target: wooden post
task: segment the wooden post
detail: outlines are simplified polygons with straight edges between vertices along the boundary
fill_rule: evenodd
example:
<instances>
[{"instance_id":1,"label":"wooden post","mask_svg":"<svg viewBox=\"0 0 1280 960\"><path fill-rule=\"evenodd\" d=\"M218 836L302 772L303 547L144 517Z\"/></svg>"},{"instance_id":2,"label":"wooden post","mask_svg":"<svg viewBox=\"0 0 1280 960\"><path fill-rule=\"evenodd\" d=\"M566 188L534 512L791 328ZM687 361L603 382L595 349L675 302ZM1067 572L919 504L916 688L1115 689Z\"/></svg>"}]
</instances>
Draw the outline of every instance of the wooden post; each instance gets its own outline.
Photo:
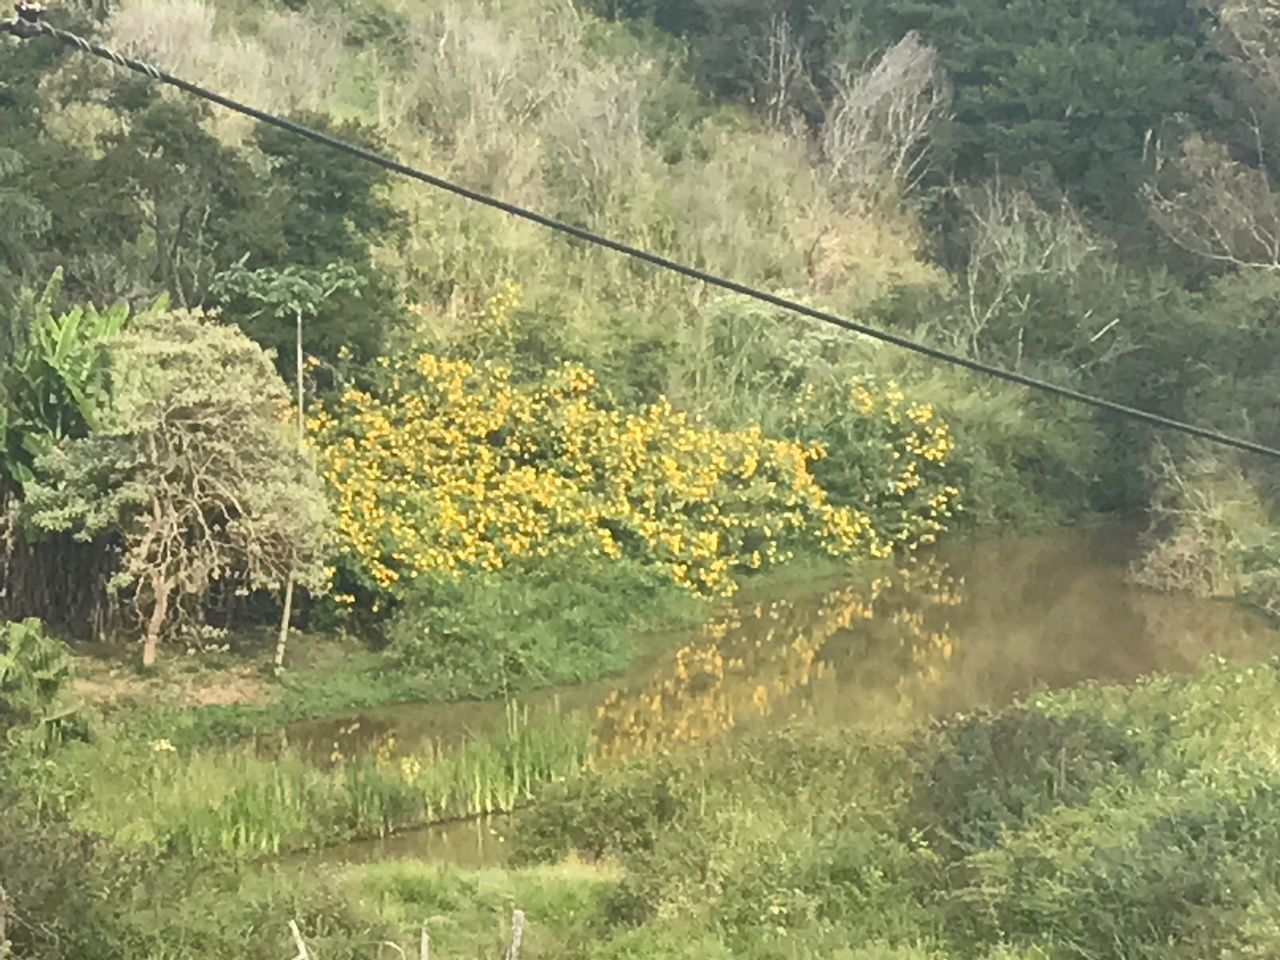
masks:
<instances>
[{"instance_id":1,"label":"wooden post","mask_svg":"<svg viewBox=\"0 0 1280 960\"><path fill-rule=\"evenodd\" d=\"M430 954L430 940L427 927L424 923L421 933L420 954L420 960L429 960Z\"/></svg>"},{"instance_id":2,"label":"wooden post","mask_svg":"<svg viewBox=\"0 0 1280 960\"><path fill-rule=\"evenodd\" d=\"M283 670L285 653L290 629L295 582L292 569L288 576L283 603L283 609L274 663L275 672L278 676Z\"/></svg>"}]
</instances>

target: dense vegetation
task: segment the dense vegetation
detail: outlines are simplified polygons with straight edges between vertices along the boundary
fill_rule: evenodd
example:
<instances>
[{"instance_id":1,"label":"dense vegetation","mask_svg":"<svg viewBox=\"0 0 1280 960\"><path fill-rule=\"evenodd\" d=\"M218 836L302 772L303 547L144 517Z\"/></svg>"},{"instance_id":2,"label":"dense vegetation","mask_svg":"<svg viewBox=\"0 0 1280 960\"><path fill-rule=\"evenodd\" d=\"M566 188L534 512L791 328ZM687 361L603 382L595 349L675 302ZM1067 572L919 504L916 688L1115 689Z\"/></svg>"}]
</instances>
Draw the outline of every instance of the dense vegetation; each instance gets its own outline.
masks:
<instances>
[{"instance_id":1,"label":"dense vegetation","mask_svg":"<svg viewBox=\"0 0 1280 960\"><path fill-rule=\"evenodd\" d=\"M330 960L407 936L425 914L450 913L461 956L493 949L494 913L513 894L549 921L527 946L533 956L945 957L1264 956L1276 946L1273 783L1274 667L1071 692L893 739L809 734L595 771L578 716L529 719L512 705L504 728L328 763L235 741L301 718L397 701L483 699L603 676L637 660L646 631L706 619L718 603L781 578L909 559L953 530L1069 524L1101 514L1146 525L1136 581L1280 612L1280 484L1273 466L940 367L580 246L146 82L49 42L5 38L0 63L0 774L0 883L14 899L13 957L281 956L295 916ZM1280 8L1275 0L513 0L270 0L65 0L51 18L235 97L616 238L1005 367L1280 447L1280 208L1271 181L1280 175ZM572 850L604 862L461 876L394 864L315 875L245 866L243 859L523 804L563 780L522 826L523 857L556 861ZM109 663L142 652L121 697L77 700L67 641L98 641ZM182 691L204 662L236 679L216 705L193 710ZM679 682L711 678L686 646ZM817 653L796 640L805 677ZM159 702L130 701L149 682Z\"/></svg>"},{"instance_id":2,"label":"dense vegetation","mask_svg":"<svg viewBox=\"0 0 1280 960\"><path fill-rule=\"evenodd\" d=\"M696 761L668 760L564 788L525 816L516 860L558 862L569 849L619 861L623 872L598 909L602 944L582 951L583 956L962 958L1266 956L1277 947L1277 873L1267 849L1278 826L1274 752L1276 666L1217 669L1195 682L1155 679L1132 688L1098 687L1038 698L1000 714L957 717L903 741L801 733L744 742Z\"/></svg>"},{"instance_id":3,"label":"dense vegetation","mask_svg":"<svg viewBox=\"0 0 1280 960\"><path fill-rule=\"evenodd\" d=\"M334 868L296 863L232 869L225 854L270 839L254 833L251 804L317 801L318 773L300 797L280 792L290 771L238 779L200 765L184 773L167 750L156 751L155 797L171 802L154 816L111 801L97 808L115 821L110 843L65 821L55 769L83 767L73 727L39 747L29 739L33 715L4 718L11 742L28 744L18 756L41 757L21 782L40 785L0 807L0 847L20 917L40 917L13 930L15 956L61 956L70 943L84 956L276 957L288 948L287 918L297 918L323 956L363 957L377 940L410 944L423 920L432 925L435 948L452 956L491 956L512 901L536 921L526 947L529 957L723 957L1011 958L1267 956L1278 946L1280 883L1270 851L1276 841L1275 735L1280 663L1257 666L1218 665L1198 679L1153 678L1134 687L1091 686L1034 698L1002 712L955 717L926 730L889 736L803 729L606 767L544 793L516 826L513 869L469 871L405 862ZM238 783L238 792L207 808L223 821L196 819L208 792ZM168 856L150 857L155 831L176 829ZM30 710L57 697L53 686L21 695ZM329 829L326 821L319 806L294 829ZM111 779L86 788L113 790Z\"/></svg>"}]
</instances>

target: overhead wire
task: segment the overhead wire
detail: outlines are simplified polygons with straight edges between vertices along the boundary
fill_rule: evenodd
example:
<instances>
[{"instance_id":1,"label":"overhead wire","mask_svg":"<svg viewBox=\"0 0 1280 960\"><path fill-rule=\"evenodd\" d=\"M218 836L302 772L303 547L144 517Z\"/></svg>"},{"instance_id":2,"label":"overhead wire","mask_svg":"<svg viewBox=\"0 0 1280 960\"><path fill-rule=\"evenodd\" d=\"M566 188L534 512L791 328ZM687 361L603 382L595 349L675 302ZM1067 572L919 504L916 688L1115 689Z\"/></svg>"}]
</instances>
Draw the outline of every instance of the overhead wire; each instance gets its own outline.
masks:
<instances>
[{"instance_id":1,"label":"overhead wire","mask_svg":"<svg viewBox=\"0 0 1280 960\"><path fill-rule=\"evenodd\" d=\"M460 185L359 145L240 102L169 73L143 61L128 57L76 34L55 27L43 20L16 19L0 25L0 30L26 40L44 36L217 105L411 179L578 240L727 291L966 370L1216 444L1280 460L1278 448L1152 412L969 358L726 278Z\"/></svg>"}]
</instances>

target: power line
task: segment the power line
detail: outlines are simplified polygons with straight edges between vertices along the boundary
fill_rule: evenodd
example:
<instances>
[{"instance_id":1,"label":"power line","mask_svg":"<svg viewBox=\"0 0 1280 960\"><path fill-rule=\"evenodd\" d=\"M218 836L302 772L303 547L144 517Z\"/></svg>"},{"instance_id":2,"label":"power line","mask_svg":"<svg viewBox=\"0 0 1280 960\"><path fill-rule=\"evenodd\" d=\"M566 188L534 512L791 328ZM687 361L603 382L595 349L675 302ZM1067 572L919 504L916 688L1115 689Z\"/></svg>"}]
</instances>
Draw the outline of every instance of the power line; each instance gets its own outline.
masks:
<instances>
[{"instance_id":1,"label":"power line","mask_svg":"<svg viewBox=\"0 0 1280 960\"><path fill-rule=\"evenodd\" d=\"M707 272L462 186L333 136L239 102L42 21L18 19L0 25L0 30L24 39L46 36L222 107L463 198L582 241L719 288L973 372L1214 443L1280 460L1280 449L1168 417L981 362L924 344Z\"/></svg>"}]
</instances>

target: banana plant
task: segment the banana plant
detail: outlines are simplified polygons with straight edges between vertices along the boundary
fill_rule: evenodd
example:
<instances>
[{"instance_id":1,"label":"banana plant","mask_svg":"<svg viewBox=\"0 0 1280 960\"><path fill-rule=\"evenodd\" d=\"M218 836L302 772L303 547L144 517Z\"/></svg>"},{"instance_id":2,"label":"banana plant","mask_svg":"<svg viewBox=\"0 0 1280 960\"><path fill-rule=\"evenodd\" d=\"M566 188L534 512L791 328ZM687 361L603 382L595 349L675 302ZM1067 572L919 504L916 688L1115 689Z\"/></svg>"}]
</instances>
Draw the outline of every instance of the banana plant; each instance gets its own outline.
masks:
<instances>
[{"instance_id":1,"label":"banana plant","mask_svg":"<svg viewBox=\"0 0 1280 960\"><path fill-rule=\"evenodd\" d=\"M30 321L22 341L0 370L0 467L20 486L31 481L33 463L62 439L84 435L94 429L99 414L110 401L109 341L126 329L130 315L128 307L122 304L102 312L91 306L74 308L65 313L55 314L52 305L61 291L62 275L58 271L40 296L25 304ZM155 308L163 309L163 299Z\"/></svg>"}]
</instances>

